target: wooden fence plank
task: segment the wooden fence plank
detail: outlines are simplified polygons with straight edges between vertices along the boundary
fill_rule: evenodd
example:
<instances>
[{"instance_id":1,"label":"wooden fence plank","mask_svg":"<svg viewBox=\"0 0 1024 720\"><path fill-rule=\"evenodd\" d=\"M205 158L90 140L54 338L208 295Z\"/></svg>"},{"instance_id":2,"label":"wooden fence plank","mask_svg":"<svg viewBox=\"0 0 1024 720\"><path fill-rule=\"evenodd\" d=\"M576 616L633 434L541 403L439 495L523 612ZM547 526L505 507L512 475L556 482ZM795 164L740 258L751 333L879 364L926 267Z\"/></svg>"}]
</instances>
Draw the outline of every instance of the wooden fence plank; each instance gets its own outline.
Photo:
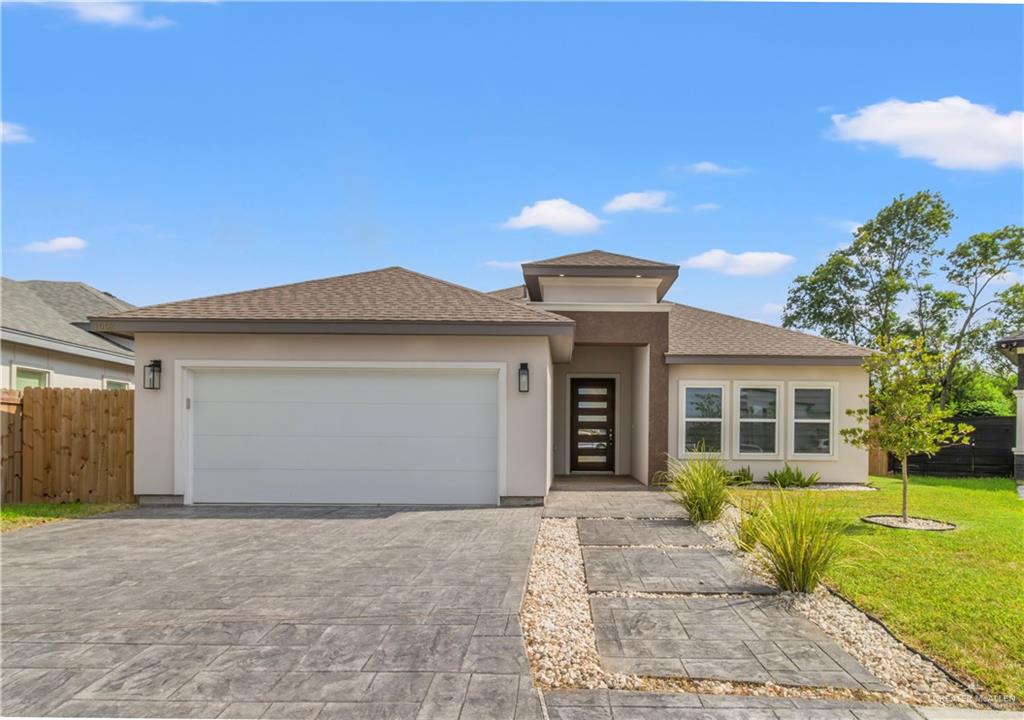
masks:
<instances>
[{"instance_id":1,"label":"wooden fence plank","mask_svg":"<svg viewBox=\"0 0 1024 720\"><path fill-rule=\"evenodd\" d=\"M7 392L3 394L1 408L3 467L0 477L0 494L4 502L99 502L132 501L133 495L134 390L95 390L64 388L30 388L20 394Z\"/></svg>"}]
</instances>

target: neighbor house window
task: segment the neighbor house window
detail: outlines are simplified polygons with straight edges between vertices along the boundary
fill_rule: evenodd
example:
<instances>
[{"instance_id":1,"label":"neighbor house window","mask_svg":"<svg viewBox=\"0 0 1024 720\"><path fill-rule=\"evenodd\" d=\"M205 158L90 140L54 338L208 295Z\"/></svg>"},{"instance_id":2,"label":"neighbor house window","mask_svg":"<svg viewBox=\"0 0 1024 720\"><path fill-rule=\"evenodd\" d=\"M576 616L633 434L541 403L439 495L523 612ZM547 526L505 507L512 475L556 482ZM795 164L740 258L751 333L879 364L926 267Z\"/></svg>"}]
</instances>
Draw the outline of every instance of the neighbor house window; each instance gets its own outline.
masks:
<instances>
[{"instance_id":1,"label":"neighbor house window","mask_svg":"<svg viewBox=\"0 0 1024 720\"><path fill-rule=\"evenodd\" d=\"M109 379L104 379L103 383L104 389L113 390L124 390L131 389L131 383L125 381Z\"/></svg>"},{"instance_id":2,"label":"neighbor house window","mask_svg":"<svg viewBox=\"0 0 1024 720\"><path fill-rule=\"evenodd\" d=\"M778 424L780 412L780 388L778 384L765 383L736 385L736 453L741 456L778 456Z\"/></svg>"},{"instance_id":3,"label":"neighbor house window","mask_svg":"<svg viewBox=\"0 0 1024 720\"><path fill-rule=\"evenodd\" d=\"M26 388L43 388L49 386L50 375L49 371L24 367L15 367L15 389L22 390Z\"/></svg>"},{"instance_id":4,"label":"neighbor house window","mask_svg":"<svg viewBox=\"0 0 1024 720\"><path fill-rule=\"evenodd\" d=\"M681 394L681 427L680 454L702 451L721 453L725 445L725 408L726 384L709 384L684 385Z\"/></svg>"},{"instance_id":5,"label":"neighbor house window","mask_svg":"<svg viewBox=\"0 0 1024 720\"><path fill-rule=\"evenodd\" d=\"M792 388L792 423L791 454L798 456L832 456L834 451L834 439L833 435L835 387L830 385L824 386L799 385Z\"/></svg>"}]
</instances>

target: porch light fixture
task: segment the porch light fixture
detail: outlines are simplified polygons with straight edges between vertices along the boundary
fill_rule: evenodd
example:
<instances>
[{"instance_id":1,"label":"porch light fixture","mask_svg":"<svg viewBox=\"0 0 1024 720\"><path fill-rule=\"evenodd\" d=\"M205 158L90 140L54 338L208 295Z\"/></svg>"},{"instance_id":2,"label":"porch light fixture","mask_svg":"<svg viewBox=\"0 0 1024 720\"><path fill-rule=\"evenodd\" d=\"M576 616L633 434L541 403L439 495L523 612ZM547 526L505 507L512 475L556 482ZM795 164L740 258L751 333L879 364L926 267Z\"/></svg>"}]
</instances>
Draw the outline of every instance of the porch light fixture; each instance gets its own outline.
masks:
<instances>
[{"instance_id":1,"label":"porch light fixture","mask_svg":"<svg viewBox=\"0 0 1024 720\"><path fill-rule=\"evenodd\" d=\"M529 392L529 370L528 363L521 363L519 367L518 376L518 388L519 392L524 393Z\"/></svg>"},{"instance_id":2,"label":"porch light fixture","mask_svg":"<svg viewBox=\"0 0 1024 720\"><path fill-rule=\"evenodd\" d=\"M160 389L160 384L162 364L161 360L152 360L150 363L144 366L143 381L143 385L144 389L152 390L156 390Z\"/></svg>"}]
</instances>

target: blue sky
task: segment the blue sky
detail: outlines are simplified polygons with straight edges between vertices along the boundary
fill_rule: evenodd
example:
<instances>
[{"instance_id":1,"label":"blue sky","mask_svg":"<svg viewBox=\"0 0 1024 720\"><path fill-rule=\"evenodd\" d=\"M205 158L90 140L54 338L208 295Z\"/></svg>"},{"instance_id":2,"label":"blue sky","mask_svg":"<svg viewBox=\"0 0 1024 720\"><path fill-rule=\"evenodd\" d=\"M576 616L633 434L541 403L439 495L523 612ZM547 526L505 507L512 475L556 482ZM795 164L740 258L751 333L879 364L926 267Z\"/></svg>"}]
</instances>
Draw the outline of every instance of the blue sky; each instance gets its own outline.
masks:
<instances>
[{"instance_id":1,"label":"blue sky","mask_svg":"<svg viewBox=\"0 0 1024 720\"><path fill-rule=\"evenodd\" d=\"M16 279L81 279L138 305L398 265L485 290L513 285L520 278L508 263L597 248L685 264L669 299L768 321L775 320L793 276L810 270L897 193L940 190L958 214L952 239L1022 221L1024 209L1020 140L1024 105L1024 7L1013 6L669 4L665 5L223 3L3 6L3 273Z\"/></svg>"}]
</instances>

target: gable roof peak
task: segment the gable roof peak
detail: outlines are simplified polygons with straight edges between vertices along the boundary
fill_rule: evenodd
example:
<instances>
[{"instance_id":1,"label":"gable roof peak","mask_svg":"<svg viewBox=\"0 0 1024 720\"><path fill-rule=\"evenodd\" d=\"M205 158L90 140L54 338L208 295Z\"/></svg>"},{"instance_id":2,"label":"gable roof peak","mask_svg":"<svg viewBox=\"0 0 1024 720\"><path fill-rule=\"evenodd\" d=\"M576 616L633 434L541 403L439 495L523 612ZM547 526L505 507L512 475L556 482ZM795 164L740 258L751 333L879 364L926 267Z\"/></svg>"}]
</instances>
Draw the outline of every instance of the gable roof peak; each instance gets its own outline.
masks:
<instances>
[{"instance_id":1,"label":"gable roof peak","mask_svg":"<svg viewBox=\"0 0 1024 720\"><path fill-rule=\"evenodd\" d=\"M638 267L657 268L677 268L678 266L666 263L610 252L600 249L588 250L522 264L524 269L528 267L615 268L634 268Z\"/></svg>"}]
</instances>

